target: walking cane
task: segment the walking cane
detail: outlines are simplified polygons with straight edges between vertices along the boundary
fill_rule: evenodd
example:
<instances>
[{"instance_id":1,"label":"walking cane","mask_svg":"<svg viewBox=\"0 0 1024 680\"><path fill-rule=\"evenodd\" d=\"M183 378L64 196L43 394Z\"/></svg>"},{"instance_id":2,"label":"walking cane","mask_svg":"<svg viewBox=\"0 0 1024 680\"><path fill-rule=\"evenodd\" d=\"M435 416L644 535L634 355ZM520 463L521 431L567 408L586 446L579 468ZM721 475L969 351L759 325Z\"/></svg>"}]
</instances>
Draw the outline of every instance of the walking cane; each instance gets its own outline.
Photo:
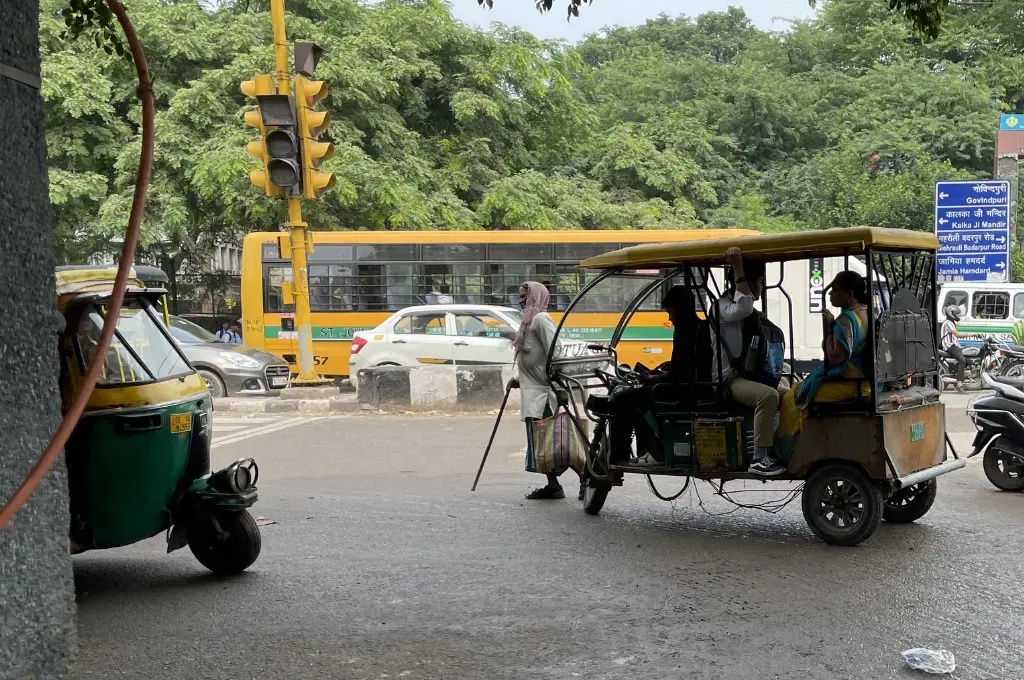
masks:
<instances>
[{"instance_id":1,"label":"walking cane","mask_svg":"<svg viewBox=\"0 0 1024 680\"><path fill-rule=\"evenodd\" d=\"M502 402L491 434L472 487L471 491L475 491L498 429L503 412L512 389L511 381L508 385Z\"/></svg>"}]
</instances>

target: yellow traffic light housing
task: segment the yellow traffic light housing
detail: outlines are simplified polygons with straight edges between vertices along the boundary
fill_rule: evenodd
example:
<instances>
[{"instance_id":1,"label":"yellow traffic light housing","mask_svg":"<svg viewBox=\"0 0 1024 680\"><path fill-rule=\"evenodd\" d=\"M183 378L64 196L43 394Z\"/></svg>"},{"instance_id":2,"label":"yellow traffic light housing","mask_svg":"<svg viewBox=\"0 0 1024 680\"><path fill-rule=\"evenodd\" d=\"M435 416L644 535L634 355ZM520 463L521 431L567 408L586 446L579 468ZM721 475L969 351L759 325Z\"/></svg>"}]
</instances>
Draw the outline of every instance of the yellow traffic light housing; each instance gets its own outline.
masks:
<instances>
[{"instance_id":1,"label":"yellow traffic light housing","mask_svg":"<svg viewBox=\"0 0 1024 680\"><path fill-rule=\"evenodd\" d=\"M332 143L319 141L319 137L328 130L331 120L328 112L314 110L316 103L324 99L329 92L325 81L316 81L301 77L295 77L295 92L296 114L302 150L301 156L303 169L303 197L307 199L318 199L337 182L332 173L321 172L319 168L322 162L333 156L334 147Z\"/></svg>"},{"instance_id":2,"label":"yellow traffic light housing","mask_svg":"<svg viewBox=\"0 0 1024 680\"><path fill-rule=\"evenodd\" d=\"M281 193L280 188L271 182L266 170L270 158L265 141L270 130L264 125L259 109L245 112L244 119L246 124L259 130L259 140L247 143L247 151L262 162L263 169L253 170L250 174L250 180L253 185L264 190L266 197L279 197ZM243 94L252 97L275 94L273 79L268 75L255 75L252 80L243 81L240 88Z\"/></svg>"}]
</instances>

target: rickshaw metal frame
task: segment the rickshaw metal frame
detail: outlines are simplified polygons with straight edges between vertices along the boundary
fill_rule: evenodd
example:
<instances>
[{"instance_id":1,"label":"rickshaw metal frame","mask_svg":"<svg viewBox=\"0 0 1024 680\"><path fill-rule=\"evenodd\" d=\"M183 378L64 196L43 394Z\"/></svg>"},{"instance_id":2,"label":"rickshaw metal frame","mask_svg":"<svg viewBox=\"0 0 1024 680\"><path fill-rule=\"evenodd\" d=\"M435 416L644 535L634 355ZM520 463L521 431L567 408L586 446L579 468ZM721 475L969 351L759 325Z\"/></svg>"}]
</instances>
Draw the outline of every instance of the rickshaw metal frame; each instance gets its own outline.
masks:
<instances>
[{"instance_id":1,"label":"rickshaw metal frame","mask_svg":"<svg viewBox=\"0 0 1024 680\"><path fill-rule=\"evenodd\" d=\"M602 282L613 276L626 274L641 267L660 268L662 274L636 294L623 313L606 347L608 353L589 357L593 362L600 358L615 362L614 370L618 372L615 348L633 316L646 299L661 285L682 272L692 289L692 272L697 269L705 273L698 287L708 295L708 306L701 302L705 314L721 293L713 276L708 275L715 262L713 256L669 262L640 262L601 268L597 261L638 248L634 247L585 261L581 266L602 269L601 273L583 288L569 306L556 328L556 340L548 359L548 373L553 383L565 387L568 381L586 393L585 377L568 376L557 368L579 362L571 359L554 360L554 352L566 321L583 298ZM867 264L866 290L874 291L877 278L876 265L888 262L894 272L893 256L913 258L909 277L881 277L889 285L910 286L919 302L926 293L935 294L935 246L909 247L880 247L862 241L858 249L849 244L826 256L842 256L848 270L850 256L862 254ZM944 446L952 455L952 460L901 475L884 444L878 443L883 456L885 474L876 468L871 476L878 481L888 480L896 490L962 467L965 461L958 456L943 432ZM861 397L848 403L831 403L832 408L824 418L848 416L883 416L891 411L880 410L878 381L869 378L870 400L866 405ZM763 479L744 472L714 472L708 475L696 474L689 468L666 467L633 469L635 473L680 476L695 476L702 479ZM880 296L880 310L868 305L868 341L872 354L872 374L877 373L879 342L876 331L878 313L891 307L894 291L890 288L888 296ZM778 290L785 299L789 313L788 334L791 379L794 362L793 337L795 333L792 298L784 288L785 268L780 266L779 282L765 285L764 290ZM823 255L799 249L794 251L752 255L751 260L781 263ZM934 384L939 384L937 348L932 371L912 371L901 378L930 380ZM808 467L798 474L785 474L773 479L782 481L806 479ZM609 466L609 473L630 471L626 466ZM934 315L928 313L932 337L936 336ZM570 388L569 398L578 416L580 410ZM724 253L727 244L714 245L718 253ZM584 406L584 411L593 420L600 419ZM739 238L737 245L756 237ZM721 332L715 332L716 341L721 343ZM639 247L649 250L657 243ZM864 229L870 233L886 230ZM922 301L922 311L929 311ZM893 380L895 376L886 376L886 380ZM715 283L714 291L708 283ZM762 310L766 303L762 296Z\"/></svg>"}]
</instances>

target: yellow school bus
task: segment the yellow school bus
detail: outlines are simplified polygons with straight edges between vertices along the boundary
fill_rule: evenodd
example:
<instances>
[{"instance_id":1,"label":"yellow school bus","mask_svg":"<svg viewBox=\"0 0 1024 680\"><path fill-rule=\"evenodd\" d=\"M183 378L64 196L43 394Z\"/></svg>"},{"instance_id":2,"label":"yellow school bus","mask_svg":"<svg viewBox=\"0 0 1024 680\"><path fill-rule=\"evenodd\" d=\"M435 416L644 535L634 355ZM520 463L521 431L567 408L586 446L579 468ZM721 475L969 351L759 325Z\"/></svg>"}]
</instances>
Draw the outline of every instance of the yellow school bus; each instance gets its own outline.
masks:
<instances>
[{"instance_id":1,"label":"yellow school bus","mask_svg":"<svg viewBox=\"0 0 1024 680\"><path fill-rule=\"evenodd\" d=\"M551 314L558 322L574 297L595 275L577 268L579 261L616 249L641 243L722 238L759 233L751 230L700 229L652 231L442 231L420 232L349 231L311 232L314 251L307 257L315 370L322 375L338 378L347 377L351 340L355 332L374 328L394 312L412 306L450 300L455 303L518 306L518 287L528 279L546 284L551 292ZM244 344L279 355L297 371L298 339L294 324L294 308L283 303L281 282L291 280L290 262L282 258L279 243L282 233L250 233L243 243L241 290ZM639 290L656 277L656 272L641 272L597 284L603 288L588 295L587 308L574 309L565 323L574 338L598 342L609 339L623 311ZM660 308L660 295L654 294L633 317L619 349L622 363L655 366L669 359L672 330Z\"/></svg>"}]
</instances>

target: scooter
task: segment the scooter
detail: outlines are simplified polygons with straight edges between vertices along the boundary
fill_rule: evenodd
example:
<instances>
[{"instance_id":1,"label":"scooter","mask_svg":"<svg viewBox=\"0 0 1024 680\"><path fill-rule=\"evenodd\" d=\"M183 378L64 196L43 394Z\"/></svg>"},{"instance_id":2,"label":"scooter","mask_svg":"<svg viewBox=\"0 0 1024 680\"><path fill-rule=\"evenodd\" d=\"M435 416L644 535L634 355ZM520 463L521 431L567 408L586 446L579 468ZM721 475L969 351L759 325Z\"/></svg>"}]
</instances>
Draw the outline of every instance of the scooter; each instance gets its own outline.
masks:
<instances>
[{"instance_id":1,"label":"scooter","mask_svg":"<svg viewBox=\"0 0 1024 680\"><path fill-rule=\"evenodd\" d=\"M973 450L969 457L984 453L983 465L986 476L993 485L1004 491L1024 491L1024 379L990 375L983 372L981 379L984 387L993 390L995 394L978 397L968 405L967 412L978 429L973 445Z\"/></svg>"}]
</instances>

